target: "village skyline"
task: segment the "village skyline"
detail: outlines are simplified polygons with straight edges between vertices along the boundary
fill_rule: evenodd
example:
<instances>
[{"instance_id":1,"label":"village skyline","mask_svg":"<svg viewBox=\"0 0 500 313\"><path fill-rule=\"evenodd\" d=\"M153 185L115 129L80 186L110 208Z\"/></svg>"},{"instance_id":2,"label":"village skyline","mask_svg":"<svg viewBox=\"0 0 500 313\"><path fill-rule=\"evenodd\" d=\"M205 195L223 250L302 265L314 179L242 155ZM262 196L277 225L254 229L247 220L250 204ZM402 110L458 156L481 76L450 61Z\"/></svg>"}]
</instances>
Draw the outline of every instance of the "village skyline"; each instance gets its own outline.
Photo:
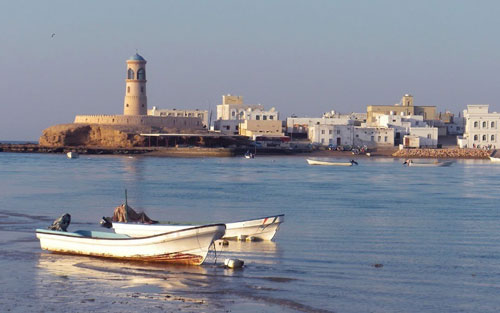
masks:
<instances>
[{"instance_id":1,"label":"village skyline","mask_svg":"<svg viewBox=\"0 0 500 313\"><path fill-rule=\"evenodd\" d=\"M5 113L0 116L0 140L37 140L43 129L53 124L71 123L77 114L115 114L120 112L123 95L124 60L138 50L148 61L148 87L149 107L215 110L224 94L244 95L246 103L259 104L278 109L281 121L290 115L316 117L332 110L343 113L365 112L368 105L392 105L398 102L402 94L409 93L415 97L415 104L435 106L439 112L450 111L458 115L469 104L490 104L490 111L500 111L495 89L498 84L496 55L500 44L490 38L499 25L496 16L500 5L492 1L477 4L448 1L415 3L393 1L346 3L333 1L301 2L297 1L245 2L186 3L172 2L139 4L131 1L99 3L95 1L76 4L56 1L50 5L34 2L7 3L0 24L11 31L2 33L2 67L9 75L2 78L3 93L2 108Z\"/></svg>"}]
</instances>

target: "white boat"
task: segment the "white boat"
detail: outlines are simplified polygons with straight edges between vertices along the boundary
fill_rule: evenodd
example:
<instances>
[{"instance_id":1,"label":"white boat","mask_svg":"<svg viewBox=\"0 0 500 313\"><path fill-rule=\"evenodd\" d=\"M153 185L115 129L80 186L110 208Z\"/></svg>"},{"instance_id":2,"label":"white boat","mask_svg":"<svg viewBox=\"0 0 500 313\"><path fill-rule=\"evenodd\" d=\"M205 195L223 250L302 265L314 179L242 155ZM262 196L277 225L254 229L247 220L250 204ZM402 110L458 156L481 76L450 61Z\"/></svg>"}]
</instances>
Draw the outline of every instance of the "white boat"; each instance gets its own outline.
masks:
<instances>
[{"instance_id":1,"label":"white boat","mask_svg":"<svg viewBox=\"0 0 500 313\"><path fill-rule=\"evenodd\" d=\"M126 235L107 232L81 230L73 232L69 232L40 229L36 229L36 235L40 240L41 249L49 251L68 254L72 254L151 262L160 262L195 265L201 264L206 258L209 248L215 240L219 239L224 235L226 227L224 224L214 224L192 227L138 238L134 238Z\"/></svg>"},{"instance_id":2,"label":"white boat","mask_svg":"<svg viewBox=\"0 0 500 313\"><path fill-rule=\"evenodd\" d=\"M355 164L357 165L357 161L356 163L354 160L352 160L348 162L336 162L322 161L310 159L306 159L309 165L317 165L336 166L351 166Z\"/></svg>"},{"instance_id":3,"label":"white boat","mask_svg":"<svg viewBox=\"0 0 500 313\"><path fill-rule=\"evenodd\" d=\"M500 158L496 157L493 157L491 156L489 157L491 162L498 163L500 163Z\"/></svg>"},{"instance_id":4,"label":"white boat","mask_svg":"<svg viewBox=\"0 0 500 313\"><path fill-rule=\"evenodd\" d=\"M226 223L226 229L225 234L221 237L224 239L249 240L272 240L279 228L280 224L284 222L284 214L238 222ZM171 231L180 230L194 226L190 225L160 224L121 223L113 222L112 226L117 234L125 234L134 237L139 237Z\"/></svg>"},{"instance_id":5,"label":"white boat","mask_svg":"<svg viewBox=\"0 0 500 313\"><path fill-rule=\"evenodd\" d=\"M436 162L430 163L418 163L411 160L407 160L402 164L405 165L413 167L444 167L451 166L453 162L451 161Z\"/></svg>"},{"instance_id":6,"label":"white boat","mask_svg":"<svg viewBox=\"0 0 500 313\"><path fill-rule=\"evenodd\" d=\"M79 158L79 154L77 152L73 152L69 151L71 152L67 152L67 154L66 154L69 159L72 159Z\"/></svg>"},{"instance_id":7,"label":"white boat","mask_svg":"<svg viewBox=\"0 0 500 313\"><path fill-rule=\"evenodd\" d=\"M251 159L255 158L255 154L248 151L244 154L244 157L247 159Z\"/></svg>"}]
</instances>

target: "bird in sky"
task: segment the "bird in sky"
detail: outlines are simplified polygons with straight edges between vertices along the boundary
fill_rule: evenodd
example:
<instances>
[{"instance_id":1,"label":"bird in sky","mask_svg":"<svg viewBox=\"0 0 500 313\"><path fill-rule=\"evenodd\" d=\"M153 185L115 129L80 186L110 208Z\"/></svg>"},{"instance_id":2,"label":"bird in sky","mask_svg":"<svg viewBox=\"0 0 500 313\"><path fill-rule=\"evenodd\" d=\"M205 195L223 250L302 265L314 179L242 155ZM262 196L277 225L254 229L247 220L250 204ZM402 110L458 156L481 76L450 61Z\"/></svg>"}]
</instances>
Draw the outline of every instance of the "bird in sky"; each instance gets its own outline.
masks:
<instances>
[{"instance_id":1,"label":"bird in sky","mask_svg":"<svg viewBox=\"0 0 500 313\"><path fill-rule=\"evenodd\" d=\"M55 37L55 35L57 34L53 33L51 34L51 38Z\"/></svg>"}]
</instances>

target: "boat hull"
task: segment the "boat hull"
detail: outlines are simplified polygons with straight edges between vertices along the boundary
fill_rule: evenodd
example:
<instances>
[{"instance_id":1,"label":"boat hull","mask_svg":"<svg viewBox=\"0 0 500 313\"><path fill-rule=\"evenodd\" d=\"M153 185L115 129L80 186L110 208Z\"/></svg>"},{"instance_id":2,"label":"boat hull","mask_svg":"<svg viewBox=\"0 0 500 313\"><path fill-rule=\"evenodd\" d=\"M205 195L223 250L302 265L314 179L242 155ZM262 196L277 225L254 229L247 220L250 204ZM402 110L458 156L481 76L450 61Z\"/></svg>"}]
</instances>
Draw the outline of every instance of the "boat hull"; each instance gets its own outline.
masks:
<instances>
[{"instance_id":1,"label":"boat hull","mask_svg":"<svg viewBox=\"0 0 500 313\"><path fill-rule=\"evenodd\" d=\"M250 240L272 240L279 229L280 225L284 222L284 215L277 215L240 222L226 223L226 230L223 239ZM184 229L193 226L189 225L149 224L121 223L113 223L113 228L117 234L124 234L133 237L137 237L146 236L159 233Z\"/></svg>"},{"instance_id":2,"label":"boat hull","mask_svg":"<svg viewBox=\"0 0 500 313\"><path fill-rule=\"evenodd\" d=\"M350 162L331 162L314 160L310 159L306 159L309 165L317 165L336 166L351 166L354 165Z\"/></svg>"},{"instance_id":3,"label":"boat hull","mask_svg":"<svg viewBox=\"0 0 500 313\"><path fill-rule=\"evenodd\" d=\"M500 163L500 158L496 157L491 157L491 156L489 157L491 162L496 163Z\"/></svg>"},{"instance_id":4,"label":"boat hull","mask_svg":"<svg viewBox=\"0 0 500 313\"><path fill-rule=\"evenodd\" d=\"M40 240L41 249L54 252L120 259L125 260L200 265L205 259L212 243L223 236L225 232L225 224L215 224L188 228L139 238L134 238L124 235L100 232L80 231L71 233L38 229L35 234Z\"/></svg>"},{"instance_id":5,"label":"boat hull","mask_svg":"<svg viewBox=\"0 0 500 313\"><path fill-rule=\"evenodd\" d=\"M451 166L453 162L449 161L447 162L428 163L417 163L411 162L407 165L409 166L414 167L444 167Z\"/></svg>"}]
</instances>

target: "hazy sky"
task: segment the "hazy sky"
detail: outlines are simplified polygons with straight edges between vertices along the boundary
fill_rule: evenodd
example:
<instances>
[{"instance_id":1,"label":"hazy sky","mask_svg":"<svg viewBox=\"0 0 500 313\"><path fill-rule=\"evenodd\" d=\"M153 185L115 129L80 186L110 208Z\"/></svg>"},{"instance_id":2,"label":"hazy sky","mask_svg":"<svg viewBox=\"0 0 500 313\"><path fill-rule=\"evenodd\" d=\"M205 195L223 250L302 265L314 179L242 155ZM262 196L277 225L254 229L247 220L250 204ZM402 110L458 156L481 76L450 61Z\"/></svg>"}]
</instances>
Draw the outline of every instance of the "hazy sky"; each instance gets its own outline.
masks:
<instances>
[{"instance_id":1,"label":"hazy sky","mask_svg":"<svg viewBox=\"0 0 500 313\"><path fill-rule=\"evenodd\" d=\"M300 116L319 116L324 112L334 109L342 113L366 111L366 105L395 104L404 93L413 93L416 105L436 105L439 111L460 112L467 104L490 103L490 111L500 111L500 102L496 97L499 85L500 25L500 1L400 1L290 1L234 1L19 1L2 0L0 10L0 63L3 74L0 81L0 140L37 140L43 129L55 124L71 123L76 114L122 114L125 89L126 59L138 50L147 61L148 107L214 109L221 101L222 94L242 95L247 104L259 103L269 108L273 106L279 110L281 119L292 114Z\"/></svg>"}]
</instances>

